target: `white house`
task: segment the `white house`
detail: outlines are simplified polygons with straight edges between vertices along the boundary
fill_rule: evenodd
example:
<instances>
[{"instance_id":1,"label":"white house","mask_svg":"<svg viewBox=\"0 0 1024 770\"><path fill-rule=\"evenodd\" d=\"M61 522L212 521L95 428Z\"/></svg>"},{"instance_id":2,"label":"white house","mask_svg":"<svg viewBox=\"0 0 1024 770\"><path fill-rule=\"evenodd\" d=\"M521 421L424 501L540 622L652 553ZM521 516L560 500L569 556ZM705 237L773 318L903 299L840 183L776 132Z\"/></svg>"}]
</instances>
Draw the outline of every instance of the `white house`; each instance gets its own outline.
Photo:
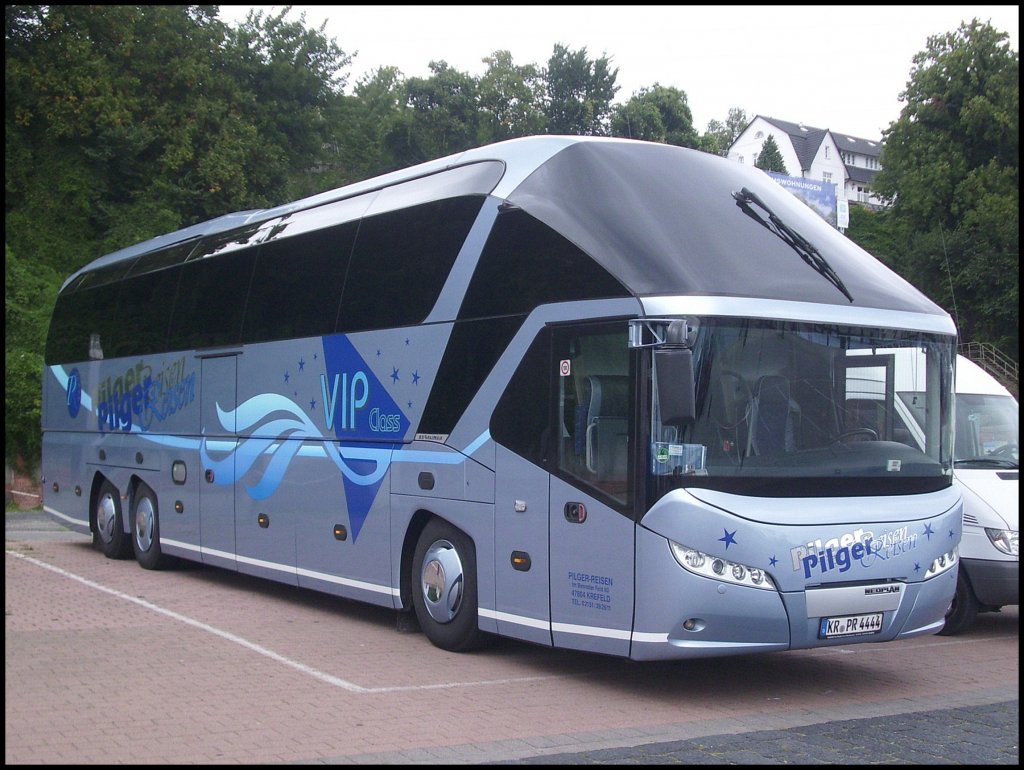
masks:
<instances>
[{"instance_id":1,"label":"white house","mask_svg":"<svg viewBox=\"0 0 1024 770\"><path fill-rule=\"evenodd\" d=\"M831 131L757 115L731 145L727 154L728 159L754 166L767 137L772 135L782 155L788 176L835 183L837 199L869 206L882 206L883 202L871 192L871 184L880 168L879 157L883 146L880 140L869 140Z\"/></svg>"}]
</instances>

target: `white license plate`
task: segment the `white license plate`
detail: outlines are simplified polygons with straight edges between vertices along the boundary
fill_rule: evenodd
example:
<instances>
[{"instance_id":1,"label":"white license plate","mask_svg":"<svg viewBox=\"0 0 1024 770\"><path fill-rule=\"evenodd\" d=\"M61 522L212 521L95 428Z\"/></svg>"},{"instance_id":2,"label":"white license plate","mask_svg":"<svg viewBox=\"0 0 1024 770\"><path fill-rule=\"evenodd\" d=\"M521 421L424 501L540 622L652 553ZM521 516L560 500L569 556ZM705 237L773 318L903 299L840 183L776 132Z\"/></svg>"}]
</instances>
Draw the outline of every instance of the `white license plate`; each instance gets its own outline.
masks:
<instances>
[{"instance_id":1,"label":"white license plate","mask_svg":"<svg viewBox=\"0 0 1024 770\"><path fill-rule=\"evenodd\" d=\"M883 612L822 618L819 628L819 638L830 638L878 633L882 629Z\"/></svg>"}]
</instances>

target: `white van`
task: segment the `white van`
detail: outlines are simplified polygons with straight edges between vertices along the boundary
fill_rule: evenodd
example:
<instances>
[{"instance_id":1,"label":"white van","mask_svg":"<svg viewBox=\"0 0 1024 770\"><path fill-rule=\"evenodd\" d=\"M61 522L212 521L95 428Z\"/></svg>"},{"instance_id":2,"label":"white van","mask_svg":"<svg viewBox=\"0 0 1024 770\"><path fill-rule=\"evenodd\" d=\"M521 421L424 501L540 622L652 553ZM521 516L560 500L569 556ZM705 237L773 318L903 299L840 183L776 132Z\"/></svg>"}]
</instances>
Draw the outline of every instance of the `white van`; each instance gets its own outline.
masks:
<instances>
[{"instance_id":1,"label":"white van","mask_svg":"<svg viewBox=\"0 0 1024 770\"><path fill-rule=\"evenodd\" d=\"M959 549L960 560L957 589L940 634L953 635L971 626L979 612L998 611L1002 606L1019 604L1019 494L1019 427L1018 402L1007 389L970 359L956 356L954 476L964 496L963 534ZM914 369L906 355L851 356L849 367L857 371L849 378L843 420L847 435L862 440L885 440L901 442L921 449L924 445L925 408L923 398L925 371ZM896 394L891 403L885 401L885 379L895 378Z\"/></svg>"},{"instance_id":2,"label":"white van","mask_svg":"<svg viewBox=\"0 0 1024 770\"><path fill-rule=\"evenodd\" d=\"M971 360L958 356L956 371L954 474L964 496L963 537L959 548L960 562L957 590L941 634L958 634L972 624L978 612L997 611L1003 606L1019 604L1019 491L1019 404L1007 389Z\"/></svg>"}]
</instances>

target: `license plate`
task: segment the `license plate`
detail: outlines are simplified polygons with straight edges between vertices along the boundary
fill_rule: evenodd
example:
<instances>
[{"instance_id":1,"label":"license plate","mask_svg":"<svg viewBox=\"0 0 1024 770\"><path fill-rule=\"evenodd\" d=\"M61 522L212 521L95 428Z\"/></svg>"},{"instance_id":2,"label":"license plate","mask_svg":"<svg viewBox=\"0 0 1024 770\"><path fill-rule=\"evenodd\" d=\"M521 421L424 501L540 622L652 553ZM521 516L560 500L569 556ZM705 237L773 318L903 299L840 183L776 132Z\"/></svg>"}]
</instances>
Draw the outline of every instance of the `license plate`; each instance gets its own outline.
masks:
<instances>
[{"instance_id":1,"label":"license plate","mask_svg":"<svg viewBox=\"0 0 1024 770\"><path fill-rule=\"evenodd\" d=\"M821 619L818 636L823 639L830 638L878 633L882 629L883 612L825 618Z\"/></svg>"}]
</instances>

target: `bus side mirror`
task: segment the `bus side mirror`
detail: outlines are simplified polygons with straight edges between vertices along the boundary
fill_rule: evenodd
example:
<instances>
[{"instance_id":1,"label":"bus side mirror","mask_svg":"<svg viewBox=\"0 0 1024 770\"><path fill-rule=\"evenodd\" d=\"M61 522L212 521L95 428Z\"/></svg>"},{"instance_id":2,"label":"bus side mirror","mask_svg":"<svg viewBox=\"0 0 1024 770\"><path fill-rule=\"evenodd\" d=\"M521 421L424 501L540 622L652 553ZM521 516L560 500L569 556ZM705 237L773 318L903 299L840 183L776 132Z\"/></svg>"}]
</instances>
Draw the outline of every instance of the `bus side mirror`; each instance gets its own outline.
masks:
<instances>
[{"instance_id":1,"label":"bus side mirror","mask_svg":"<svg viewBox=\"0 0 1024 770\"><path fill-rule=\"evenodd\" d=\"M695 417L695 389L692 353L691 349L669 347L655 350L654 354L657 380L658 397L662 424L681 427L693 421Z\"/></svg>"}]
</instances>

